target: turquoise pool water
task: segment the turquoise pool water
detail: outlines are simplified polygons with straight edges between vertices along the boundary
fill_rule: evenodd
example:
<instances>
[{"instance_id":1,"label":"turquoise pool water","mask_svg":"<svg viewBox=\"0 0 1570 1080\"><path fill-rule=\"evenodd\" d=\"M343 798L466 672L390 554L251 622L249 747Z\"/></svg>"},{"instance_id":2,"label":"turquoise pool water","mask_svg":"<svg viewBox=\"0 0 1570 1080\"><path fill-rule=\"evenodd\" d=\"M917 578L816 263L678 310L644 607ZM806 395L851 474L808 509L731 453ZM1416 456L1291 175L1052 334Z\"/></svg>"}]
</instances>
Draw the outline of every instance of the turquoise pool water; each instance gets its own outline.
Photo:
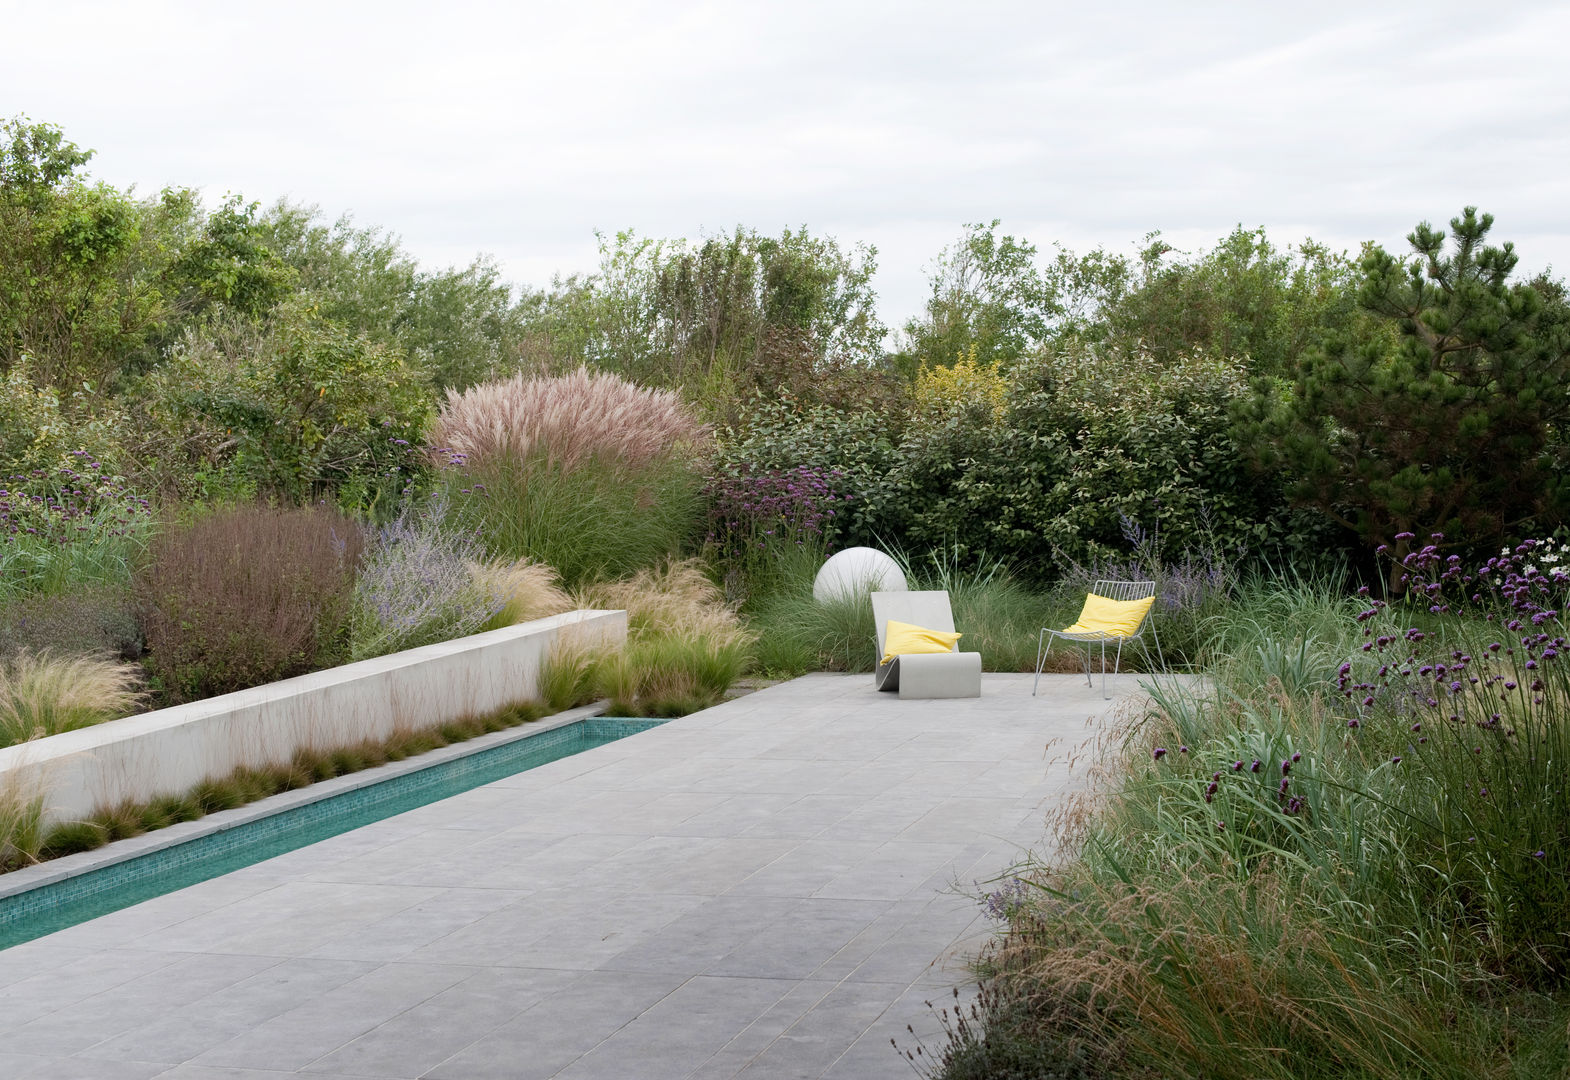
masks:
<instances>
[{"instance_id":1,"label":"turquoise pool water","mask_svg":"<svg viewBox=\"0 0 1570 1080\"><path fill-rule=\"evenodd\" d=\"M592 717L286 810L24 892L0 899L0 950L249 865L541 765L644 731L665 721L627 718Z\"/></svg>"}]
</instances>

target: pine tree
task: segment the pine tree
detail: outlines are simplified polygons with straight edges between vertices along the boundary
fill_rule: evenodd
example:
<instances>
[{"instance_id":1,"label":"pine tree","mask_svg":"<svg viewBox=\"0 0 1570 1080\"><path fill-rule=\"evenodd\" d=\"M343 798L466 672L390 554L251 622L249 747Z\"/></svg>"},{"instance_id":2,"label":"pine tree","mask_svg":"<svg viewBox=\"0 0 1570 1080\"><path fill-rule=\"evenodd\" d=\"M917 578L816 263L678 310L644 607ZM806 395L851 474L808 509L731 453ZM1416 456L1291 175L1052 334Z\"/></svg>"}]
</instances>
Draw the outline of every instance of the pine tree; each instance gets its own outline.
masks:
<instances>
[{"instance_id":1,"label":"pine tree","mask_svg":"<svg viewBox=\"0 0 1570 1080\"><path fill-rule=\"evenodd\" d=\"M1385 544L1399 556L1439 532L1453 545L1492 543L1522 527L1557 524L1570 492L1552 454L1569 403L1570 335L1562 287L1551 281L1510 282L1518 261L1512 243L1497 247L1484 244L1494 218L1469 206L1452 223L1448 255L1445 233L1423 222L1407 238L1416 257L1404 262L1372 244L1362 253L1358 301L1366 316L1351 329L1330 336L1297 366L1289 393L1263 386L1256 419L1266 465L1288 469L1296 499L1318 507L1369 545Z\"/></svg>"}]
</instances>

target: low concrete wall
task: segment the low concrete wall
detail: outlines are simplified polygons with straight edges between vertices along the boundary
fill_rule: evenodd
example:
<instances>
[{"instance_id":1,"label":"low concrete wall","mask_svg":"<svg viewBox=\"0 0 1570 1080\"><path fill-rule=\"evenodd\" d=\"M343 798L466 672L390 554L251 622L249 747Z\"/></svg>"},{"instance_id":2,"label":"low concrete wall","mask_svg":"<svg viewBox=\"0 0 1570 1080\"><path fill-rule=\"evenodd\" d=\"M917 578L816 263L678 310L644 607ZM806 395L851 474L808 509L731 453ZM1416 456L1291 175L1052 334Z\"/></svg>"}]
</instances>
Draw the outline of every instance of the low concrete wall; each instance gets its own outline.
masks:
<instances>
[{"instance_id":1,"label":"low concrete wall","mask_svg":"<svg viewBox=\"0 0 1570 1080\"><path fill-rule=\"evenodd\" d=\"M259 766L287 760L301 747L331 748L494 710L538 697L539 670L553 643L566 634L618 643L626 638L626 612L581 610L344 666L206 700L142 714L0 750L0 797L42 798L47 824L78 820L101 808L128 799L140 801L185 791L207 778L225 775L242 766Z\"/></svg>"}]
</instances>

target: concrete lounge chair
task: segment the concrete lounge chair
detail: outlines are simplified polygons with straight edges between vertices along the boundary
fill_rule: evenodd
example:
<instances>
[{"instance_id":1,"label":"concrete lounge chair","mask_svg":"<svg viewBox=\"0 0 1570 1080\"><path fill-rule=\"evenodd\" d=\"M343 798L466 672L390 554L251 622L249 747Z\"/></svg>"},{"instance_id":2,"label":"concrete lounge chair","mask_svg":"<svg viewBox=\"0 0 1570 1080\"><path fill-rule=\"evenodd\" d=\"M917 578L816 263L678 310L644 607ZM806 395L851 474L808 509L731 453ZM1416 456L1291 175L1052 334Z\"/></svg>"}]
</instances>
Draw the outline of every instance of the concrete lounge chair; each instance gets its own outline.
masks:
<instances>
[{"instance_id":1,"label":"concrete lounge chair","mask_svg":"<svg viewBox=\"0 0 1570 1080\"><path fill-rule=\"evenodd\" d=\"M897 690L901 699L969 698L981 696L981 656L975 652L959 652L957 643L950 653L898 655L887 664L879 664L875 673L875 683L879 691ZM954 632L953 617L947 593L942 591L871 592L877 637L877 658L884 656L888 624L891 619L939 631Z\"/></svg>"}]
</instances>

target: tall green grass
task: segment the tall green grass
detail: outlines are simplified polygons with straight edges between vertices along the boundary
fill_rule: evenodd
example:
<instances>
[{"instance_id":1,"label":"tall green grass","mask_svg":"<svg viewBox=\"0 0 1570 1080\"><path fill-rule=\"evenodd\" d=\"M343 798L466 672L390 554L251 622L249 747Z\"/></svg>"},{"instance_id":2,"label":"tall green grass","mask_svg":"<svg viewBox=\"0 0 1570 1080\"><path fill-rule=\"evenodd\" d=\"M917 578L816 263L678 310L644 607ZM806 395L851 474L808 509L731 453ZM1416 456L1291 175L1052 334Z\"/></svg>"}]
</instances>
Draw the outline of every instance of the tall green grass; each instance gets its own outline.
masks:
<instances>
[{"instance_id":1,"label":"tall green grass","mask_svg":"<svg viewBox=\"0 0 1570 1080\"><path fill-rule=\"evenodd\" d=\"M1570 799L1563 762L1570 758L1570 674L1525 624L1501 638L1500 623L1427 611L1368 608L1324 579L1271 582L1256 578L1241 588L1236 608L1210 622L1208 679L1188 687L1168 685L1108 743L1112 779L1058 819L1059 859L1020 868L1023 885L1000 890L1007 924L986 968L1003 1001L1026 1004L989 1017L1005 1043L1024 1030L1038 1044L1089 1049L1099 1076L1216 1078L1563 1076L1570 1065L1565 1033L1570 1004Z\"/></svg>"},{"instance_id":2,"label":"tall green grass","mask_svg":"<svg viewBox=\"0 0 1570 1080\"><path fill-rule=\"evenodd\" d=\"M685 461L660 460L636 470L596 458L568 470L550 463L541 455L525 458L500 454L479 463L445 470L442 477L457 520L478 535L492 557L508 560L530 559L553 567L568 587L621 577L673 557L695 535L701 513L698 478Z\"/></svg>"},{"instance_id":3,"label":"tall green grass","mask_svg":"<svg viewBox=\"0 0 1570 1080\"><path fill-rule=\"evenodd\" d=\"M654 571L646 570L621 581L596 583L579 593L579 606L626 610L628 614L629 636L623 647L607 648L602 642L563 636L549 655L541 675L542 695L558 710L599 698L609 699L612 715L665 717L683 715L717 704L747 665L752 637L695 560L674 562Z\"/></svg>"},{"instance_id":4,"label":"tall green grass","mask_svg":"<svg viewBox=\"0 0 1570 1080\"><path fill-rule=\"evenodd\" d=\"M88 511L34 532L19 528L13 532L0 531L0 602L33 593L54 594L99 586L124 587L144 554L155 526L150 515L138 509L133 512L116 503Z\"/></svg>"}]
</instances>

